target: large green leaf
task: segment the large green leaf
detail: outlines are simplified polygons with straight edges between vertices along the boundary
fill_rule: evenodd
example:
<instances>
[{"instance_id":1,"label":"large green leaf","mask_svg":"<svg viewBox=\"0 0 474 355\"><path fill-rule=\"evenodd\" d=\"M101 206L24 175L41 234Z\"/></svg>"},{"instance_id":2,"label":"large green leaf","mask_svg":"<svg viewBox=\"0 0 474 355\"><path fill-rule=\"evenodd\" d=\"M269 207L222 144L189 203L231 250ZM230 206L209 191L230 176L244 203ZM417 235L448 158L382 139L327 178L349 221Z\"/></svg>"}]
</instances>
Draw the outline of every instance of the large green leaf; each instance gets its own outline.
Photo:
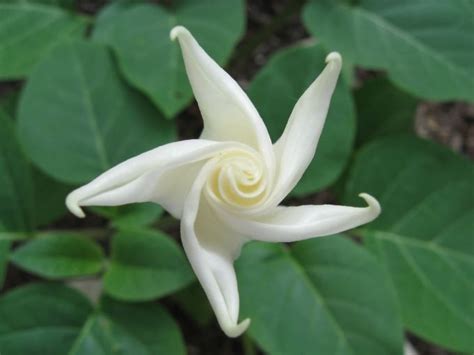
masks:
<instances>
[{"instance_id":1,"label":"large green leaf","mask_svg":"<svg viewBox=\"0 0 474 355\"><path fill-rule=\"evenodd\" d=\"M13 122L0 107L0 210L0 222L6 230L21 231L27 231L32 229L34 225L34 190L30 167L24 156L22 151L16 139Z\"/></svg>"},{"instance_id":2,"label":"large green leaf","mask_svg":"<svg viewBox=\"0 0 474 355\"><path fill-rule=\"evenodd\" d=\"M28 231L37 226L48 224L66 212L64 200L66 195L72 188L53 180L41 172L31 167L17 141L14 123L6 109L0 106L0 184L6 188L0 191L0 220L7 231Z\"/></svg>"},{"instance_id":3,"label":"large green leaf","mask_svg":"<svg viewBox=\"0 0 474 355\"><path fill-rule=\"evenodd\" d=\"M114 238L112 244L112 254L109 268L104 277L104 288L107 293L119 299L126 300L150 300L171 293L189 284L195 278L182 251L174 241L158 231L128 230L119 232Z\"/></svg>"},{"instance_id":4,"label":"large green leaf","mask_svg":"<svg viewBox=\"0 0 474 355\"><path fill-rule=\"evenodd\" d=\"M35 222L36 226L45 226L64 215L67 211L65 203L65 199L68 193L72 191L74 187L62 183L53 179L36 168L32 168L32 174L34 190Z\"/></svg>"},{"instance_id":5,"label":"large green leaf","mask_svg":"<svg viewBox=\"0 0 474 355\"><path fill-rule=\"evenodd\" d=\"M437 100L459 99L474 100L474 52L472 44L472 33L474 33L474 2L470 0L447 0L443 1L433 0L360 0L355 7L333 1L314 1L308 4L304 12L304 21L309 31L322 41L326 48L339 51L353 63L370 68L383 69L387 70L391 80L402 87L421 97Z\"/></svg>"},{"instance_id":6,"label":"large green leaf","mask_svg":"<svg viewBox=\"0 0 474 355\"><path fill-rule=\"evenodd\" d=\"M0 324L0 353L7 355L39 354L58 355L91 355L107 355L111 354L124 355L141 355L160 354L181 355L185 354L184 344L178 327L165 309L156 303L130 304L122 303L106 298L102 300L98 309L93 310L89 303L77 292L60 285L50 284L33 284L12 291L0 299L0 312L2 316Z\"/></svg>"},{"instance_id":7,"label":"large green leaf","mask_svg":"<svg viewBox=\"0 0 474 355\"><path fill-rule=\"evenodd\" d=\"M8 89L7 85L7 90L1 94L0 99L0 108L3 112L3 114L5 114L11 119L13 119L16 115L16 113L17 105L21 89L17 88Z\"/></svg>"},{"instance_id":8,"label":"large green leaf","mask_svg":"<svg viewBox=\"0 0 474 355\"><path fill-rule=\"evenodd\" d=\"M173 319L163 307L156 303L146 303L132 304L115 301L109 298L104 298L101 303L101 310L109 319L128 333L129 337L134 337L141 346L133 349L133 354L140 355L139 349L143 349L143 355L154 354L185 355L186 351L179 327Z\"/></svg>"},{"instance_id":9,"label":"large green leaf","mask_svg":"<svg viewBox=\"0 0 474 355\"><path fill-rule=\"evenodd\" d=\"M149 4L121 5L114 4L99 17L93 35L94 40L109 44L117 55L120 68L129 82L147 94L169 119L191 102L192 93L185 73L180 51L177 45L171 42L169 35L171 29L177 25L186 26L193 34L208 53L218 62L222 64L228 60L234 46L244 31L244 17L243 2L239 0L228 0L220 3L210 0L179 0L169 7L158 6Z\"/></svg>"},{"instance_id":10,"label":"large green leaf","mask_svg":"<svg viewBox=\"0 0 474 355\"><path fill-rule=\"evenodd\" d=\"M59 45L36 68L27 84L21 99L19 111L19 132L21 141L32 160L46 173L65 182L80 183L87 181L116 164L132 156L172 140L175 136L174 127L163 119L146 100L124 84L119 77L110 54L105 47L98 44L82 42Z\"/></svg>"},{"instance_id":11,"label":"large green leaf","mask_svg":"<svg viewBox=\"0 0 474 355\"><path fill-rule=\"evenodd\" d=\"M103 268L103 254L101 248L94 242L82 235L77 233L51 232L49 233L39 234L36 238L30 241L13 251L10 256L11 261L16 265L28 271L47 278L55 279L86 275L98 273Z\"/></svg>"},{"instance_id":12,"label":"large green leaf","mask_svg":"<svg viewBox=\"0 0 474 355\"><path fill-rule=\"evenodd\" d=\"M130 304L118 302L106 297L101 302L99 312L91 315L84 326L80 335L69 352L68 355L106 355L110 354L125 355L133 354L138 355L164 354L175 355L185 355L184 344L178 326L164 308L155 303Z\"/></svg>"},{"instance_id":13,"label":"large green leaf","mask_svg":"<svg viewBox=\"0 0 474 355\"><path fill-rule=\"evenodd\" d=\"M28 75L38 62L56 45L68 42L73 38L82 37L88 22L85 18L68 13L56 7L38 4L26 3L15 3L11 4L0 4L0 79L17 79Z\"/></svg>"},{"instance_id":14,"label":"large green leaf","mask_svg":"<svg viewBox=\"0 0 474 355\"><path fill-rule=\"evenodd\" d=\"M320 45L307 44L279 51L257 75L250 85L249 94L262 116L273 140L277 140L283 131L293 108L300 96L323 69L326 53ZM341 173L350 155L353 142L355 127L354 107L349 90L341 77L332 100L325 126L314 158L303 177L295 188L292 194L300 196L320 189L327 186L336 180Z\"/></svg>"},{"instance_id":15,"label":"large green leaf","mask_svg":"<svg viewBox=\"0 0 474 355\"><path fill-rule=\"evenodd\" d=\"M472 183L474 179L474 168L472 163L434 144L409 137L393 137L376 141L362 149L358 154L347 184L346 195L349 204L357 192L367 192L377 197L382 205L383 213L377 220L366 227L367 244L378 256L390 274L396 286L404 321L408 329L432 341L456 350L470 352L474 351L474 288L472 282L474 275L474 191Z\"/></svg>"},{"instance_id":16,"label":"large green leaf","mask_svg":"<svg viewBox=\"0 0 474 355\"><path fill-rule=\"evenodd\" d=\"M343 354L360 355L375 354L380 355L389 354L398 355L402 353L402 330L394 295L389 283L371 255L351 241L339 236L332 236L327 238L314 239L298 243L290 248L281 245L254 243L247 246L237 264L242 307L242 318L251 317L252 323L249 330L250 334L265 351L271 354Z\"/></svg>"},{"instance_id":17,"label":"large green leaf","mask_svg":"<svg viewBox=\"0 0 474 355\"><path fill-rule=\"evenodd\" d=\"M188 316L200 326L203 327L209 326L210 322L216 319L208 299L200 283L197 281L187 287L173 294L173 300Z\"/></svg>"},{"instance_id":18,"label":"large green leaf","mask_svg":"<svg viewBox=\"0 0 474 355\"><path fill-rule=\"evenodd\" d=\"M393 86L384 78L378 78L365 82L363 87L355 92L355 98L357 110L357 135L356 140L358 145L368 141L388 135L414 131L415 119L415 112L417 105L416 99Z\"/></svg>"},{"instance_id":19,"label":"large green leaf","mask_svg":"<svg viewBox=\"0 0 474 355\"><path fill-rule=\"evenodd\" d=\"M80 332L81 328L92 309L88 301L82 296L73 290L57 284L30 284L9 292L0 298L0 312L1 316L0 327L0 353L7 355L62 355L67 354L69 349Z\"/></svg>"}]
</instances>

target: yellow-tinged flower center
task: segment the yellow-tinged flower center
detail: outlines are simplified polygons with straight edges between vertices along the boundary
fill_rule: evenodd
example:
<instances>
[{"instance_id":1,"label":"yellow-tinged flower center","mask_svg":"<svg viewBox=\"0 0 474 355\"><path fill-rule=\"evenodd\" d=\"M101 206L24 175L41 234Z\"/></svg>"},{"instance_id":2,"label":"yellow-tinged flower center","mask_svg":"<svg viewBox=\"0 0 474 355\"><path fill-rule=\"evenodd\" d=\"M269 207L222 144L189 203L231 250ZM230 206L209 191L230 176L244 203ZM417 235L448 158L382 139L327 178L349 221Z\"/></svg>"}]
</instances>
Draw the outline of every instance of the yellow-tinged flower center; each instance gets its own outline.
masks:
<instances>
[{"instance_id":1,"label":"yellow-tinged flower center","mask_svg":"<svg viewBox=\"0 0 474 355\"><path fill-rule=\"evenodd\" d=\"M239 209L253 207L261 203L265 198L267 194L267 181L266 170L261 158L257 153L249 152L241 150L233 150L235 151L222 152L208 181L206 191L214 201Z\"/></svg>"}]
</instances>

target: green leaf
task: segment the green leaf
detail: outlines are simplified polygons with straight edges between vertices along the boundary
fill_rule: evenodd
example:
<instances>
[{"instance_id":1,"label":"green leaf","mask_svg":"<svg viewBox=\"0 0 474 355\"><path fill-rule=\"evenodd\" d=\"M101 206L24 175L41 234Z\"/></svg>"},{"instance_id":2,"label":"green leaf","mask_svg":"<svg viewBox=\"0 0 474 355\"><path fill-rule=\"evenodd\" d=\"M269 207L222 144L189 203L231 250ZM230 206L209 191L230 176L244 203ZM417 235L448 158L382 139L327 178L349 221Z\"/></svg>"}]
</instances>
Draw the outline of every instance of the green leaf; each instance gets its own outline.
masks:
<instances>
[{"instance_id":1,"label":"green leaf","mask_svg":"<svg viewBox=\"0 0 474 355\"><path fill-rule=\"evenodd\" d=\"M396 287L405 325L414 333L451 349L469 352L474 351L474 289L472 282L474 275L474 249L473 245L474 215L474 190L471 185L474 180L474 168L472 163L434 144L410 137L392 137L376 141L362 149L357 156L346 186L346 194L348 203L357 192L367 192L377 197L384 211L378 219L366 227L365 235L367 244L377 255L390 274Z\"/></svg>"},{"instance_id":2,"label":"green leaf","mask_svg":"<svg viewBox=\"0 0 474 355\"><path fill-rule=\"evenodd\" d=\"M143 354L185 354L185 350L182 337L178 326L170 315L166 311L163 307L156 303L147 303L131 304L119 302L109 298L105 298L101 304L101 309L112 321L138 340L147 351ZM135 351L134 354L139 354Z\"/></svg>"},{"instance_id":3,"label":"green leaf","mask_svg":"<svg viewBox=\"0 0 474 355\"><path fill-rule=\"evenodd\" d=\"M35 164L48 175L65 182L74 183L84 183L120 162L137 154L173 140L175 136L174 127L163 119L148 102L121 81L109 52L102 45L83 42L76 42L58 46L36 68L27 84L20 102L19 115L19 132L20 138L28 154Z\"/></svg>"},{"instance_id":4,"label":"green leaf","mask_svg":"<svg viewBox=\"0 0 474 355\"><path fill-rule=\"evenodd\" d=\"M474 100L474 52L472 48L472 34L474 30L474 3L470 0L451 0L447 1L429 0L409 0L391 1L359 0L356 7L329 1L314 1L308 4L303 14L304 22L309 31L323 43L327 49L340 51L342 56L355 64L370 68L388 70L389 78L396 84L418 96L434 100L448 100L455 99Z\"/></svg>"},{"instance_id":5,"label":"green leaf","mask_svg":"<svg viewBox=\"0 0 474 355\"><path fill-rule=\"evenodd\" d=\"M102 26L107 26L108 21L115 22L115 17L131 9L135 6L140 4L144 4L148 2L148 0L117 0L107 4L101 8L95 20L92 36L94 36L94 32L97 32L99 27L100 27L102 31Z\"/></svg>"},{"instance_id":6,"label":"green leaf","mask_svg":"<svg viewBox=\"0 0 474 355\"><path fill-rule=\"evenodd\" d=\"M173 301L191 318L201 327L207 327L215 318L214 312L210 306L209 301L200 283L198 282L194 282L189 286L173 294Z\"/></svg>"},{"instance_id":7,"label":"green leaf","mask_svg":"<svg viewBox=\"0 0 474 355\"><path fill-rule=\"evenodd\" d=\"M164 211L162 207L155 203L142 203L138 204L128 205L122 207L118 216L112 220L112 224L117 228L141 227L150 225L158 219L162 215Z\"/></svg>"},{"instance_id":8,"label":"green leaf","mask_svg":"<svg viewBox=\"0 0 474 355\"><path fill-rule=\"evenodd\" d=\"M56 45L68 42L75 38L82 37L88 22L85 18L68 13L56 7L38 4L24 3L0 4L0 79L20 79L29 74L38 62Z\"/></svg>"},{"instance_id":9,"label":"green leaf","mask_svg":"<svg viewBox=\"0 0 474 355\"><path fill-rule=\"evenodd\" d=\"M170 40L169 32L176 25L186 26L193 34L202 46L218 63L223 64L227 62L234 46L243 33L245 22L243 0L228 0L224 2L217 2L210 0L183 0L173 3L172 8L148 4L124 5L113 4L111 9L105 9L103 15L98 18L93 34L93 39L111 46L117 55L121 71L131 84L141 90L159 107L166 117L171 118L192 101L192 92L186 76L179 46Z\"/></svg>"},{"instance_id":10,"label":"green leaf","mask_svg":"<svg viewBox=\"0 0 474 355\"><path fill-rule=\"evenodd\" d=\"M62 355L67 354L69 349L78 335L84 322L92 309L88 301L77 292L58 284L30 284L9 292L0 298L0 312L1 316L0 329L0 353L7 355Z\"/></svg>"},{"instance_id":11,"label":"green leaf","mask_svg":"<svg viewBox=\"0 0 474 355\"><path fill-rule=\"evenodd\" d=\"M34 189L32 179L30 166L26 160L16 138L13 122L0 107L0 187L0 222L6 230L15 231L28 231L32 229L34 225Z\"/></svg>"},{"instance_id":12,"label":"green leaf","mask_svg":"<svg viewBox=\"0 0 474 355\"><path fill-rule=\"evenodd\" d=\"M110 207L93 207L92 209L94 212L111 220L111 224L116 228L123 229L149 226L155 222L162 215L164 211L162 207L155 203L140 203L136 204Z\"/></svg>"},{"instance_id":13,"label":"green leaf","mask_svg":"<svg viewBox=\"0 0 474 355\"><path fill-rule=\"evenodd\" d=\"M0 184L7 187L0 192L0 219L3 223L5 229L11 231L28 231L40 225L45 225L53 221L66 212L64 200L67 193L73 188L51 179L36 169L31 167L17 141L14 123L7 111L0 107Z\"/></svg>"},{"instance_id":14,"label":"green leaf","mask_svg":"<svg viewBox=\"0 0 474 355\"><path fill-rule=\"evenodd\" d=\"M94 242L78 233L53 232L49 233L40 234L34 239L16 249L11 253L10 258L15 265L28 271L50 279L58 279L77 276L89 275L98 273L103 268L103 254L101 248Z\"/></svg>"},{"instance_id":15,"label":"green leaf","mask_svg":"<svg viewBox=\"0 0 474 355\"><path fill-rule=\"evenodd\" d=\"M60 6L68 8L72 8L73 5L75 0L0 0L0 4L23 4L21 5L30 4L43 4L56 6Z\"/></svg>"},{"instance_id":16,"label":"green leaf","mask_svg":"<svg viewBox=\"0 0 474 355\"><path fill-rule=\"evenodd\" d=\"M65 199L68 193L72 191L75 187L68 185L66 185L55 180L46 175L36 168L32 168L32 174L34 190L35 222L36 226L45 226L56 220L65 214L67 211L65 203Z\"/></svg>"},{"instance_id":17,"label":"green leaf","mask_svg":"<svg viewBox=\"0 0 474 355\"><path fill-rule=\"evenodd\" d=\"M182 338L178 326L164 308L155 303L133 304L122 303L106 297L101 303L99 312L90 316L69 354L70 355L109 354L126 355L130 354L139 355L159 354L180 355L186 353Z\"/></svg>"},{"instance_id":18,"label":"green leaf","mask_svg":"<svg viewBox=\"0 0 474 355\"><path fill-rule=\"evenodd\" d=\"M14 232L4 231L3 229L0 229L0 241L14 241L30 239L31 237L30 233L26 232Z\"/></svg>"},{"instance_id":19,"label":"green leaf","mask_svg":"<svg viewBox=\"0 0 474 355\"><path fill-rule=\"evenodd\" d=\"M112 354L123 355L143 355L156 354L185 355L185 348L178 326L162 306L156 303L126 304L106 298L102 300L99 309L93 310L88 301L76 291L57 284L31 284L9 292L0 299L0 313L2 317L0 324L0 353L7 355L44 355L77 355L81 354L106 355Z\"/></svg>"},{"instance_id":20,"label":"green leaf","mask_svg":"<svg viewBox=\"0 0 474 355\"><path fill-rule=\"evenodd\" d=\"M144 355L155 354L184 355L186 352L180 330L177 324L165 309L165 308L156 303L144 303L134 304L124 303L108 298L104 298L101 303L101 310L112 321L118 326L125 330L129 335L134 337L146 351L143 352ZM137 347L132 353L137 355L140 354Z\"/></svg>"},{"instance_id":21,"label":"green leaf","mask_svg":"<svg viewBox=\"0 0 474 355\"><path fill-rule=\"evenodd\" d=\"M390 354L397 355L402 353L402 330L394 295L383 273L372 256L353 242L343 237L333 236L326 238L319 238L297 243L291 248L273 244L252 243L244 248L243 254L237 263L242 307L242 318L250 317L252 321L249 332L262 349L271 354L305 354L309 352L316 354L344 354L359 355L376 354L381 355Z\"/></svg>"},{"instance_id":22,"label":"green leaf","mask_svg":"<svg viewBox=\"0 0 474 355\"><path fill-rule=\"evenodd\" d=\"M249 95L257 107L263 118L273 141L277 140L283 132L291 112L298 99L324 68L326 53L320 45L307 44L279 51L256 76L249 87ZM350 92L344 81L340 78L332 100L324 129L314 159L294 190L293 195L302 196L319 190L333 183L340 175L351 153L355 128L354 108Z\"/></svg>"},{"instance_id":23,"label":"green leaf","mask_svg":"<svg viewBox=\"0 0 474 355\"><path fill-rule=\"evenodd\" d=\"M9 251L10 251L11 242L6 240L0 240L0 291L3 287L4 279L5 279L6 271L7 268Z\"/></svg>"},{"instance_id":24,"label":"green leaf","mask_svg":"<svg viewBox=\"0 0 474 355\"><path fill-rule=\"evenodd\" d=\"M182 251L174 241L158 231L128 230L119 232L114 238L112 244L112 254L109 268L104 277L104 288L107 293L118 299L131 301L148 300L164 296L184 287L193 281L194 277L186 258Z\"/></svg>"},{"instance_id":25,"label":"green leaf","mask_svg":"<svg viewBox=\"0 0 474 355\"><path fill-rule=\"evenodd\" d=\"M16 117L16 112L20 94L20 89L16 87L9 89L7 85L7 90L1 94L0 99L0 111L10 119L13 120L14 117Z\"/></svg>"},{"instance_id":26,"label":"green leaf","mask_svg":"<svg viewBox=\"0 0 474 355\"><path fill-rule=\"evenodd\" d=\"M358 145L371 140L392 134L407 133L414 132L415 111L418 103L416 99L391 85L385 78L378 78L366 82L363 87L355 92L355 101L356 101L358 124L356 141Z\"/></svg>"}]
</instances>

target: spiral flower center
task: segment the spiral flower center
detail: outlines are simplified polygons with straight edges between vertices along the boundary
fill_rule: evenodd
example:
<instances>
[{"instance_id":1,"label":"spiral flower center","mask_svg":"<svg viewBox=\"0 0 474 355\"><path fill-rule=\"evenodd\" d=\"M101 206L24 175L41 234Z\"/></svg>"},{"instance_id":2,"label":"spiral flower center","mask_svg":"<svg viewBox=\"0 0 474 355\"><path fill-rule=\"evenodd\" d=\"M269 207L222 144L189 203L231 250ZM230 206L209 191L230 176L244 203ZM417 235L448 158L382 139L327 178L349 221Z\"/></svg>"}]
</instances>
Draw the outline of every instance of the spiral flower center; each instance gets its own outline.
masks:
<instances>
[{"instance_id":1,"label":"spiral flower center","mask_svg":"<svg viewBox=\"0 0 474 355\"><path fill-rule=\"evenodd\" d=\"M232 151L222 153L207 183L207 192L213 200L235 208L249 208L257 205L265 198L267 189L265 168L260 157L255 153L244 151Z\"/></svg>"}]
</instances>

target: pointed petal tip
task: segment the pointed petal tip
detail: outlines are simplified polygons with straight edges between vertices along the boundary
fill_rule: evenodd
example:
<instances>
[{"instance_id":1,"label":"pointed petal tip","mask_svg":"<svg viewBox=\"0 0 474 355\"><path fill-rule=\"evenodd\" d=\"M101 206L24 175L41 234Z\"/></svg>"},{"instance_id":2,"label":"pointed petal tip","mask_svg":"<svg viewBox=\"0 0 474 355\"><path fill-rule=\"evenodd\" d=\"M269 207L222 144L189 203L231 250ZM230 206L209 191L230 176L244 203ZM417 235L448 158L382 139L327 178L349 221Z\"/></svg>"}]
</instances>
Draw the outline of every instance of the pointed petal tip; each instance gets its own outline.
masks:
<instances>
[{"instance_id":1,"label":"pointed petal tip","mask_svg":"<svg viewBox=\"0 0 474 355\"><path fill-rule=\"evenodd\" d=\"M342 65L342 59L341 55L337 52L332 52L328 54L325 61L326 61L326 63L334 62L340 65Z\"/></svg>"},{"instance_id":2,"label":"pointed petal tip","mask_svg":"<svg viewBox=\"0 0 474 355\"><path fill-rule=\"evenodd\" d=\"M225 327L223 327L223 330L228 337L232 337L233 338L238 337L244 333L250 325L251 321L249 317L238 324L233 325L229 325Z\"/></svg>"},{"instance_id":3,"label":"pointed petal tip","mask_svg":"<svg viewBox=\"0 0 474 355\"><path fill-rule=\"evenodd\" d=\"M373 211L374 220L381 212L381 207L379 203L374 197L369 194L365 193L360 193L358 196L364 199L367 203L369 206L367 207Z\"/></svg>"},{"instance_id":4,"label":"pointed petal tip","mask_svg":"<svg viewBox=\"0 0 474 355\"><path fill-rule=\"evenodd\" d=\"M189 31L188 31L185 27L177 25L179 26L174 26L170 32L170 38L173 42L174 41L178 38L183 35L190 35Z\"/></svg>"},{"instance_id":5,"label":"pointed petal tip","mask_svg":"<svg viewBox=\"0 0 474 355\"><path fill-rule=\"evenodd\" d=\"M342 59L341 55L337 52L332 52L327 55L327 56L325 61L329 70L335 72L339 73L341 71L342 65Z\"/></svg>"},{"instance_id":6,"label":"pointed petal tip","mask_svg":"<svg viewBox=\"0 0 474 355\"><path fill-rule=\"evenodd\" d=\"M72 213L79 218L84 218L85 214L79 205L74 193L75 192L71 192L66 198L66 205L70 212Z\"/></svg>"}]
</instances>

